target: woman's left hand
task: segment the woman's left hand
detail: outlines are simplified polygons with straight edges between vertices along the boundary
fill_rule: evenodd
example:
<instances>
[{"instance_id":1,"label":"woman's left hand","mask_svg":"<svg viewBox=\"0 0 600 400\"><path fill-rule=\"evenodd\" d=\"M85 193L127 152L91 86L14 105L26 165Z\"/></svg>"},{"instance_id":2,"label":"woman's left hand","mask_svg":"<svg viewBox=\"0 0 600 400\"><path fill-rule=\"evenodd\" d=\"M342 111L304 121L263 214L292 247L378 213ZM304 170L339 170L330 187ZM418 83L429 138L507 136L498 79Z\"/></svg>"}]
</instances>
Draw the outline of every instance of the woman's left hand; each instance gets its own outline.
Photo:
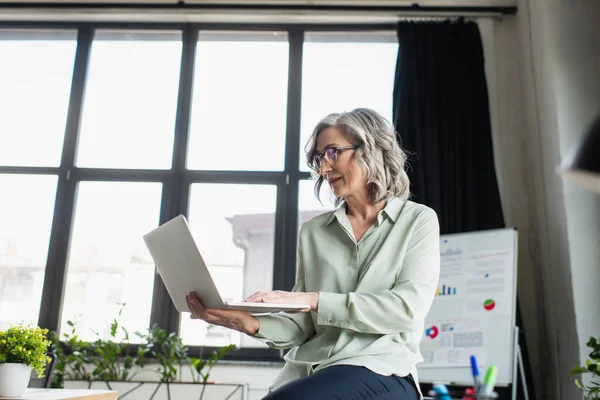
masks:
<instances>
[{"instance_id":1,"label":"woman's left hand","mask_svg":"<svg viewBox=\"0 0 600 400\"><path fill-rule=\"evenodd\" d=\"M248 302L279 303L284 304L303 304L310 305L310 307L299 311L304 312L317 311L318 309L319 294L315 292L308 293L304 292L289 292L276 290L278 291L256 292L244 300Z\"/></svg>"}]
</instances>

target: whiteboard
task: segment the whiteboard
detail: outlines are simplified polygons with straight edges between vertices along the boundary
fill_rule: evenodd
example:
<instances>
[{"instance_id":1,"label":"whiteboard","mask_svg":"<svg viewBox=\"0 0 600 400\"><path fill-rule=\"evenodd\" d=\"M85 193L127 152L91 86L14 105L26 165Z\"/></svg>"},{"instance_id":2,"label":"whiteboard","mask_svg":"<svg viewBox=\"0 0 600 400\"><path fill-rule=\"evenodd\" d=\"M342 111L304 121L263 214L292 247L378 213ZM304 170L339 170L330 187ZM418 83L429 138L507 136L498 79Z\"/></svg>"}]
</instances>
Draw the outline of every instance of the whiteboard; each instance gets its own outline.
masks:
<instances>
[{"instance_id":1,"label":"whiteboard","mask_svg":"<svg viewBox=\"0 0 600 400\"><path fill-rule=\"evenodd\" d=\"M514 334L516 311L517 248L518 234L516 229L509 228L440 236L441 266L439 284L433 304L426 318L424 335L420 346L424 362L417 365L419 380L424 383L443 382L460 385L473 385L470 365L470 356L475 355L478 360L480 375L484 375L488 365L493 364L498 367L497 386L508 386L512 381L514 350Z\"/></svg>"}]
</instances>

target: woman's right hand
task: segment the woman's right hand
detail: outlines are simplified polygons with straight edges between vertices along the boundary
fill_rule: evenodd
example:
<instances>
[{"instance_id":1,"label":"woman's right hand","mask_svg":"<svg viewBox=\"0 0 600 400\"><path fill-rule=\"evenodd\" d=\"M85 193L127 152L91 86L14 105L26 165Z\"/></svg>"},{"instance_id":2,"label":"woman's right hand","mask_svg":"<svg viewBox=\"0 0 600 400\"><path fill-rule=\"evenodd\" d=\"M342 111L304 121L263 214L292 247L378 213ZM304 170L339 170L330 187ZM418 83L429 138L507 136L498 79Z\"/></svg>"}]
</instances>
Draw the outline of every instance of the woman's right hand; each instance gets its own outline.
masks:
<instances>
[{"instance_id":1,"label":"woman's right hand","mask_svg":"<svg viewBox=\"0 0 600 400\"><path fill-rule=\"evenodd\" d=\"M222 326L244 333L251 335L255 335L259 331L260 324L257 318L245 311L216 309L212 308L206 308L198 298L194 292L191 292L186 295L186 300L191 313L191 319L200 319L210 324Z\"/></svg>"}]
</instances>

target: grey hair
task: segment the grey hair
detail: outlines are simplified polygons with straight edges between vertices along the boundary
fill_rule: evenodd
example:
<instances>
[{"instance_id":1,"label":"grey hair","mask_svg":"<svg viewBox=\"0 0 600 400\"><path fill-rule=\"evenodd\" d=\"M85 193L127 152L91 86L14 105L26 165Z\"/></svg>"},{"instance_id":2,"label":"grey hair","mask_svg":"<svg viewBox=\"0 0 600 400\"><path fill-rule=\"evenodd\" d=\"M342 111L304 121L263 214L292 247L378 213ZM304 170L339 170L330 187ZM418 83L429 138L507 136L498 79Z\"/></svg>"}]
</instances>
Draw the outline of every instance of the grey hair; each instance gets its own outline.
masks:
<instances>
[{"instance_id":1,"label":"grey hair","mask_svg":"<svg viewBox=\"0 0 600 400\"><path fill-rule=\"evenodd\" d=\"M407 160L407 154L399 145L394 127L389 121L373 110L365 108L358 108L348 112L330 114L321 120L314 129L305 147L306 161L310 167L317 145L317 137L327 128L334 127L342 131L353 144L359 146L356 152L356 159L367 181L369 200L374 204L395 197L403 199L408 199L410 195L410 181L404 168ZM320 191L325 179L318 171L313 171L312 176L316 181L314 188L316 197L320 200ZM342 198L335 197L334 202L337 207L343 202Z\"/></svg>"}]
</instances>

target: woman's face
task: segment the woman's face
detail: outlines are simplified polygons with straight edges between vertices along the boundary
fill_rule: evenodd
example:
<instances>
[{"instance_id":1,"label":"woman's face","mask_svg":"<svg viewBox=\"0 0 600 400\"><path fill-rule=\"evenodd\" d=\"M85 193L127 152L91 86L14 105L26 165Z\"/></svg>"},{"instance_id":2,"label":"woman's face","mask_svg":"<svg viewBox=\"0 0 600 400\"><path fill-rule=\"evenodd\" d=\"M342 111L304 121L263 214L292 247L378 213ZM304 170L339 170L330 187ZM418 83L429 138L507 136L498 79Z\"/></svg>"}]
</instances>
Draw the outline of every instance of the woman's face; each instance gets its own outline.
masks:
<instances>
[{"instance_id":1,"label":"woman's face","mask_svg":"<svg viewBox=\"0 0 600 400\"><path fill-rule=\"evenodd\" d=\"M332 161L325 157L321 160L320 173L326 179L336 197L347 199L349 197L359 195L362 197L367 191L366 183L361 169L356 158L355 150L352 149L338 150L336 159ZM316 151L319 154L324 154L327 149L332 148L344 147L353 145L339 129L334 127L329 127L321 132L318 137Z\"/></svg>"}]
</instances>

